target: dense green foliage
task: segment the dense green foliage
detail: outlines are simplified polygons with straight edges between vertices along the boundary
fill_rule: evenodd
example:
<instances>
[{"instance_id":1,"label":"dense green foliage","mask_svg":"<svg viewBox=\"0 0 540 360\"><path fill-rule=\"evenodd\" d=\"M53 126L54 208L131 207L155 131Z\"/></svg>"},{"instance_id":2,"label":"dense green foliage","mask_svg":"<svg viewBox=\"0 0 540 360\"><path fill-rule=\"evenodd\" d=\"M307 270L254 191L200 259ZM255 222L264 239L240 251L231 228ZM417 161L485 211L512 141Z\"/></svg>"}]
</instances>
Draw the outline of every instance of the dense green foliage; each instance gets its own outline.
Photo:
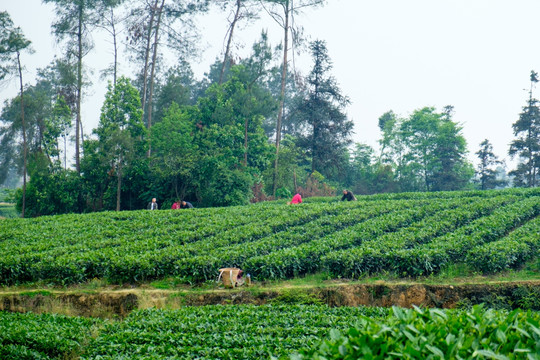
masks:
<instances>
[{"instance_id":1,"label":"dense green foliage","mask_svg":"<svg viewBox=\"0 0 540 360\"><path fill-rule=\"evenodd\" d=\"M436 272L446 265L463 261L466 257L470 265L476 266L476 252L478 247L502 238L506 240L505 235L517 227L536 217L540 212L539 198L535 196L523 199L496 197L461 207L440 212L393 233L385 234L374 241L364 241L349 251L341 250L329 254L322 260L335 275L353 277L367 273L374 273L384 270L394 271L398 274L413 276L429 274ZM491 272L501 270L491 264L515 255L516 248L487 253L482 270ZM531 248L527 246L521 249L525 257L533 255L538 251L540 235L536 233L526 234L521 233L521 236L531 236L535 245Z\"/></svg>"},{"instance_id":2,"label":"dense green foliage","mask_svg":"<svg viewBox=\"0 0 540 360\"><path fill-rule=\"evenodd\" d=\"M304 351L302 355L294 359L404 359L522 359L540 359L540 314L515 311L510 313L485 310L481 307L476 307L467 312L446 312L438 309L424 310L417 308L413 310L406 310L394 307L390 316L382 321L376 318L363 317L356 326L344 334L334 330L322 344L309 351Z\"/></svg>"},{"instance_id":3,"label":"dense green foliage","mask_svg":"<svg viewBox=\"0 0 540 360\"><path fill-rule=\"evenodd\" d=\"M331 308L324 306L305 306L299 305L277 306L240 306L217 306L187 307L172 311L157 310L153 309L134 311L124 320L113 321L93 320L55 315L15 314L0 312L0 358L5 359L52 359L79 356L83 359L160 359L164 358L239 359L255 359L268 358L270 354L285 355L304 347L313 346L333 328L344 330L354 325L360 316L385 317L389 309L379 308Z\"/></svg>"},{"instance_id":4,"label":"dense green foliage","mask_svg":"<svg viewBox=\"0 0 540 360\"><path fill-rule=\"evenodd\" d=\"M60 359L65 358L98 359L183 359L188 358L211 359L262 359L270 357L312 359L332 358L336 359L439 358L457 358L538 359L540 352L540 314L536 312L486 310L477 306L468 311L349 307L330 308L326 306L300 305L274 306L219 306L187 307L176 310L136 310L123 320L110 321L51 315L0 313L0 355L2 359Z\"/></svg>"},{"instance_id":5,"label":"dense green foliage","mask_svg":"<svg viewBox=\"0 0 540 360\"><path fill-rule=\"evenodd\" d=\"M461 126L452 120L453 107L447 105L443 112L437 112L435 108L426 107L415 111L407 118L399 118L392 112L385 113L379 120L379 126L382 132L380 165L386 165L391 167L395 175L391 180L400 191L435 191L464 189L474 173L472 166L465 158L466 148L466 142L461 130Z\"/></svg>"},{"instance_id":6,"label":"dense green foliage","mask_svg":"<svg viewBox=\"0 0 540 360\"><path fill-rule=\"evenodd\" d=\"M341 202L336 198L310 198L302 205L287 206L282 202L268 202L245 206L174 211L142 211L55 216L35 219L5 219L0 230L0 281L3 285L45 280L64 284L79 283L95 278L105 278L114 283L140 282L172 276L191 282L200 282L215 279L218 268L237 266L249 272L257 280L285 278L328 270L333 276L351 278L382 271L395 273L400 276L417 276L431 274L456 263L465 263L478 270L490 273L517 267L524 261L535 256L540 248L538 217L540 213L540 194L537 189L523 190L390 194L361 197L355 202Z\"/></svg>"}]
</instances>

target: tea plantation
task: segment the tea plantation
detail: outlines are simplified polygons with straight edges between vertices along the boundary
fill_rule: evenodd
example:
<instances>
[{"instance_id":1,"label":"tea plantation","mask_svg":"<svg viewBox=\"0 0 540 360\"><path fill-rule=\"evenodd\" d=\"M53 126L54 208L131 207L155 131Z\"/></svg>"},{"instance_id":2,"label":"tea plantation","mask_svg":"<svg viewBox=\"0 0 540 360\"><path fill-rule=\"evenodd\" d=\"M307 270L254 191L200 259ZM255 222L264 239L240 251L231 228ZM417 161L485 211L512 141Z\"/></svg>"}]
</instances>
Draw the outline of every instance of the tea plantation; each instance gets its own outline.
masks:
<instances>
[{"instance_id":1,"label":"tea plantation","mask_svg":"<svg viewBox=\"0 0 540 360\"><path fill-rule=\"evenodd\" d=\"M134 311L126 319L113 321L47 315L0 313L0 359L211 359L269 359L273 356L285 359L529 359L540 359L540 313L518 311L510 312L488 310L479 306L467 311L440 310L365 308L331 308L324 306L220 306L188 307L173 311L153 310Z\"/></svg>"},{"instance_id":2,"label":"tea plantation","mask_svg":"<svg viewBox=\"0 0 540 360\"><path fill-rule=\"evenodd\" d=\"M355 202L341 202L336 199L312 198L299 205L288 206L281 202L270 202L241 207L183 210L116 212L54 216L31 219L0 219L0 285L30 288L45 284L69 285L83 283L96 278L111 284L138 284L165 278L174 278L181 282L198 283L214 280L220 267L241 267L256 280L287 279L323 271L336 278L353 278L383 272L412 278L437 273L449 266L460 263L479 273L491 274L514 268L538 257L540 249L540 189L502 191L389 194L361 197ZM133 311L126 318L92 319L46 314L0 312L0 359L369 359L540 359L540 313L532 311L510 311L489 309L481 306L460 310L347 307L335 308L319 305L227 305L214 305L171 310L146 309Z\"/></svg>"},{"instance_id":3,"label":"tea plantation","mask_svg":"<svg viewBox=\"0 0 540 360\"><path fill-rule=\"evenodd\" d=\"M194 283L215 279L218 268L241 267L258 280L293 278L300 275L325 271L336 277L354 278L383 271L411 277L436 273L449 264L463 263L480 272L491 273L515 267L537 255L540 244L540 190L512 190L507 191L420 193L398 194L361 197L355 202L340 202L335 199L309 199L304 204L288 206L279 201L241 207L181 210L114 212L54 216L31 219L3 219L0 228L0 284L9 285L43 281L64 284L74 284L97 278L107 279L110 283L138 283L166 277L175 277Z\"/></svg>"}]
</instances>

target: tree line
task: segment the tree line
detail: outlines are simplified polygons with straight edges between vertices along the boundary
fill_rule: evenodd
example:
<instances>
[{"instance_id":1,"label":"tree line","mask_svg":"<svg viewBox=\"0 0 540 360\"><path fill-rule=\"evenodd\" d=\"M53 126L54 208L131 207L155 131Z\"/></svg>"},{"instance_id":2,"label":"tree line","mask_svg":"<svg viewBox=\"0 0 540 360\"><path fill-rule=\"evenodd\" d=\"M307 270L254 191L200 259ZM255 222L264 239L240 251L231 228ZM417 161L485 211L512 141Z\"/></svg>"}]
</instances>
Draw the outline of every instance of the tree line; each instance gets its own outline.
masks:
<instances>
[{"instance_id":1,"label":"tree line","mask_svg":"<svg viewBox=\"0 0 540 360\"><path fill-rule=\"evenodd\" d=\"M0 183L13 184L22 176L24 182L16 197L23 217L60 213L144 208L150 198L156 197L167 207L176 199L188 199L202 206L227 206L287 196L299 190L306 195L334 195L339 188L348 188L359 194L386 192L458 190L476 187L483 189L508 186L508 179L488 140L483 141L477 153L480 163L476 170L467 159L467 147L460 125L453 121L453 108L449 105L440 111L428 106L402 118L390 111L378 118L381 135L379 153L367 144L352 144L353 122L345 115L349 101L332 75L332 63L324 40L306 42L295 18L303 9L325 5L323 0L223 0L211 2L199 0L42 0L55 5L55 18L51 28L62 51L37 76L31 84L23 82L24 54L31 53L31 44L5 11L0 13L0 79L15 74L19 81L20 93L2 105L0 135ZM509 173L515 186L537 187L540 162L540 110L532 92L538 76L532 71L529 98L513 128L516 137L508 153L519 158L519 165ZM110 66L101 72L109 81L97 128L87 132L81 114L82 99L93 78L86 72L85 57L94 47L91 36L100 30L109 35L113 49ZM198 36L193 17L207 12L214 5L231 12L223 57L217 58L201 81L196 79L189 65L197 51ZM234 56L232 48L239 24L255 20L263 16L270 16L283 30L281 45L273 46L264 30L245 58ZM310 52L313 68L306 74L289 71L291 53L300 49ZM120 63L129 61L136 70L130 78L120 73ZM179 61L168 68L163 59L166 52L173 52ZM68 146L74 147L73 166L66 157Z\"/></svg>"}]
</instances>

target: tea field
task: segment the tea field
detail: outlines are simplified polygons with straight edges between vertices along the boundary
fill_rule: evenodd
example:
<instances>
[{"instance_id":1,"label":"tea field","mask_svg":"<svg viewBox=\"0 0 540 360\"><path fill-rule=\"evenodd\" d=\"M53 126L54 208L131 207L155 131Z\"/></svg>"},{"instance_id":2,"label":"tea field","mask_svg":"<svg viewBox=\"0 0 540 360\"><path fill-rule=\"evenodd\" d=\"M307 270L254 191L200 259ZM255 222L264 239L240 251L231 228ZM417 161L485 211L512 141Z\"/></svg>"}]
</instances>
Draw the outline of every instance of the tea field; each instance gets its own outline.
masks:
<instances>
[{"instance_id":1,"label":"tea field","mask_svg":"<svg viewBox=\"0 0 540 360\"><path fill-rule=\"evenodd\" d=\"M120 320L87 319L55 315L0 313L0 359L255 359L274 358L289 359L486 359L540 359L540 314L536 312L525 312L517 310L512 312L498 311L477 307L467 310L456 310L347 307L331 308L324 306L219 306L187 307L172 311L151 309L134 311L127 318Z\"/></svg>"},{"instance_id":2,"label":"tea field","mask_svg":"<svg viewBox=\"0 0 540 360\"><path fill-rule=\"evenodd\" d=\"M44 281L59 284L78 284L95 278L104 279L113 284L140 283L172 276L194 284L215 279L220 267L241 267L256 280L283 279L324 271L337 278L351 278L388 271L401 276L414 277L437 273L451 264L462 263L480 273L494 273L517 267L537 255L540 248L540 189L500 191L487 191L390 194L360 197L357 202L341 202L336 199L320 198L309 199L301 205L288 206L281 202L270 202L240 207L180 210L113 212L51 216L32 219L2 219L0 225L0 285L12 285Z\"/></svg>"},{"instance_id":3,"label":"tea field","mask_svg":"<svg viewBox=\"0 0 540 360\"><path fill-rule=\"evenodd\" d=\"M390 273L400 277L416 277L439 273L449 266L462 265L478 273L491 274L519 267L530 260L538 258L540 249L540 189L488 191L390 194L360 197L357 202L341 202L337 199L312 198L299 205L288 206L282 201L227 208L120 212L51 216L32 219L0 219L0 286L28 289L50 284L67 285L102 283L107 284L138 284L163 279L195 284L215 279L219 268L235 266L242 268L256 280L285 279L323 272L334 278L357 278L369 274ZM102 319L46 314L0 312L0 359L376 359L540 359L540 313L535 311L491 309L479 305L460 310L350 307L333 308L321 305L234 305L183 306L175 310L149 308L133 310L124 318Z\"/></svg>"}]
</instances>

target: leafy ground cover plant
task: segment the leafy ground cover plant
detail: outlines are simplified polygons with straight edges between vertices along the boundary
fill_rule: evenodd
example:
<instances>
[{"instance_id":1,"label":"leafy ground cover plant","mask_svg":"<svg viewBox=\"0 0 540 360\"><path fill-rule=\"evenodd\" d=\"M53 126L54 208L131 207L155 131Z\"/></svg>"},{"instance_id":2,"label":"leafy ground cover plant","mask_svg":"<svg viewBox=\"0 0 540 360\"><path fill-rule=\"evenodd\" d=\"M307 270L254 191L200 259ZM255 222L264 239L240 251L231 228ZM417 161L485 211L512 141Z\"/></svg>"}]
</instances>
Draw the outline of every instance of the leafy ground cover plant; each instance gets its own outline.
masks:
<instances>
[{"instance_id":1,"label":"leafy ground cover plant","mask_svg":"<svg viewBox=\"0 0 540 360\"><path fill-rule=\"evenodd\" d=\"M102 323L100 319L90 319L57 315L28 313L24 314L16 313L0 312L0 359L10 360L54 359L74 358L81 353L90 340L92 332L97 330Z\"/></svg>"},{"instance_id":2,"label":"leafy ground cover plant","mask_svg":"<svg viewBox=\"0 0 540 360\"><path fill-rule=\"evenodd\" d=\"M313 348L302 351L291 359L411 359L531 359L540 359L540 314L536 312L522 312L518 311L508 312L485 309L481 306L475 306L469 311L445 311L437 309L424 310L419 308L411 309L392 308L391 315L382 320L363 316L358 325L345 332L333 330L325 340Z\"/></svg>"},{"instance_id":3,"label":"leafy ground cover plant","mask_svg":"<svg viewBox=\"0 0 540 360\"><path fill-rule=\"evenodd\" d=\"M52 315L0 313L0 358L5 359L267 359L271 357L285 359L470 359L538 359L540 354L540 313L529 311L498 311L477 306L467 310L459 310L346 307L332 308L320 305L232 306L185 307L177 310L136 310L124 319L101 320Z\"/></svg>"}]
</instances>

